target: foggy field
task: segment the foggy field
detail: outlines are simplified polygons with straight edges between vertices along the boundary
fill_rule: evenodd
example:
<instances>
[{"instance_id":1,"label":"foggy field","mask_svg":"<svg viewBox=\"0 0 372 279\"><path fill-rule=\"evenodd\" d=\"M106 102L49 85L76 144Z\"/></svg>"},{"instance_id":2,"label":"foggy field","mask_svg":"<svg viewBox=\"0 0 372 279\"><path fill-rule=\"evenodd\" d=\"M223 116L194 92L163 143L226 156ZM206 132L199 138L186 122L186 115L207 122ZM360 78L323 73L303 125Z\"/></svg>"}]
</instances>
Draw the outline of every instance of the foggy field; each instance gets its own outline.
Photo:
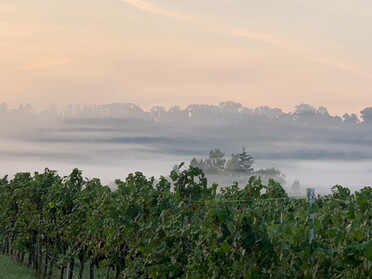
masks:
<instances>
[{"instance_id":1,"label":"foggy field","mask_svg":"<svg viewBox=\"0 0 372 279\"><path fill-rule=\"evenodd\" d=\"M8 109L4 104L0 123L0 175L11 174L21 171L42 170L46 167L59 170L61 174L67 175L74 166L82 169L87 177L101 177L104 183L109 183L132 172L140 171L149 176L168 175L173 166L182 162L189 163L192 158L204 158L212 148L219 148L225 152L227 157L245 147L247 151L255 160L254 169L276 167L286 175L287 189L296 180L300 181L302 188L313 187L320 193L329 193L331 185L340 184L355 190L372 183L372 152L370 147L372 143L370 108L363 110L362 118L347 114L342 117L330 115L325 108L315 108L304 104L297 106L293 112L286 113L276 108L263 107L251 109L234 102L223 102L219 106L205 105L191 105L183 109L175 107L168 110L156 106L150 111L145 111L133 104L89 105L72 107L68 110L36 112L29 108ZM234 181L234 177L224 180L228 184Z\"/></svg>"}]
</instances>

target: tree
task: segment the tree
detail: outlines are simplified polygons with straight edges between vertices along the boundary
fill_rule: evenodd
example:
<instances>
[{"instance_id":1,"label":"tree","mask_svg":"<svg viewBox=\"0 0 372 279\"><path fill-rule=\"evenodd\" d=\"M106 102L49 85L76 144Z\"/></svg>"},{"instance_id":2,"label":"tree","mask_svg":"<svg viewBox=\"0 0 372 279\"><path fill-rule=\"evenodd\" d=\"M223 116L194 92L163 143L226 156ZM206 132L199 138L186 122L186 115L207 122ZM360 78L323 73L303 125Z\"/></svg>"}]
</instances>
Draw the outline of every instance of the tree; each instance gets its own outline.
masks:
<instances>
[{"instance_id":1,"label":"tree","mask_svg":"<svg viewBox=\"0 0 372 279\"><path fill-rule=\"evenodd\" d=\"M295 113L297 114L306 113L306 112L311 113L315 113L316 111L316 109L312 106L311 105L302 103L303 104L296 105L295 109Z\"/></svg>"},{"instance_id":2,"label":"tree","mask_svg":"<svg viewBox=\"0 0 372 279\"><path fill-rule=\"evenodd\" d=\"M202 158L198 160L199 159L193 158L190 162L190 166L201 169L204 171L207 169L207 160L202 159Z\"/></svg>"},{"instance_id":3,"label":"tree","mask_svg":"<svg viewBox=\"0 0 372 279\"><path fill-rule=\"evenodd\" d=\"M255 162L252 156L247 153L245 147L243 147L241 153L231 154L231 159L227 162L226 169L230 174L236 173L245 174L252 174L254 170L252 166L253 166L254 162Z\"/></svg>"},{"instance_id":4,"label":"tree","mask_svg":"<svg viewBox=\"0 0 372 279\"><path fill-rule=\"evenodd\" d=\"M226 159L224 158L225 154L226 153L222 152L219 148L215 148L211 150L210 151L209 155L209 159L207 163L209 166L210 171L213 172L217 173L223 171L225 167Z\"/></svg>"},{"instance_id":5,"label":"tree","mask_svg":"<svg viewBox=\"0 0 372 279\"><path fill-rule=\"evenodd\" d=\"M162 121L164 116L166 113L166 109L164 107L160 106L154 106L151 110L150 112L151 116L157 124L158 123Z\"/></svg>"},{"instance_id":6,"label":"tree","mask_svg":"<svg viewBox=\"0 0 372 279\"><path fill-rule=\"evenodd\" d=\"M328 108L323 107L325 106L321 106L317 109L317 113L321 114L323 116L329 117L330 115L327 109Z\"/></svg>"},{"instance_id":7,"label":"tree","mask_svg":"<svg viewBox=\"0 0 372 279\"><path fill-rule=\"evenodd\" d=\"M291 194L296 196L300 196L301 194L300 182L296 179L293 183L291 187L290 192Z\"/></svg>"},{"instance_id":8,"label":"tree","mask_svg":"<svg viewBox=\"0 0 372 279\"><path fill-rule=\"evenodd\" d=\"M261 169L255 172L255 175L261 177L262 180L264 184L267 184L269 180L269 179L273 179L277 182L281 184L282 186L286 184L286 176L278 169L274 167L270 167L272 168Z\"/></svg>"},{"instance_id":9,"label":"tree","mask_svg":"<svg viewBox=\"0 0 372 279\"><path fill-rule=\"evenodd\" d=\"M343 122L346 124L358 124L359 122L359 121L358 117L354 114L348 115L350 114L346 113L341 117L343 118Z\"/></svg>"},{"instance_id":10,"label":"tree","mask_svg":"<svg viewBox=\"0 0 372 279\"><path fill-rule=\"evenodd\" d=\"M366 108L361 111L361 115L363 120L363 123L371 123L372 121L372 107L367 107L369 108Z\"/></svg>"},{"instance_id":11,"label":"tree","mask_svg":"<svg viewBox=\"0 0 372 279\"><path fill-rule=\"evenodd\" d=\"M219 106L224 112L235 113L239 113L243 108L242 104L235 102L231 101L227 101L225 102L221 102L219 105Z\"/></svg>"},{"instance_id":12,"label":"tree","mask_svg":"<svg viewBox=\"0 0 372 279\"><path fill-rule=\"evenodd\" d=\"M277 108L271 108L267 106L259 106L261 107L257 107L254 109L254 113L255 115L264 116L271 119L278 119L284 115L283 111L281 109Z\"/></svg>"},{"instance_id":13,"label":"tree","mask_svg":"<svg viewBox=\"0 0 372 279\"><path fill-rule=\"evenodd\" d=\"M219 148L215 148L211 150L210 150L208 159L203 159L197 160L199 159L193 158L190 162L190 166L196 167L201 169L206 173L219 173L223 171L225 167L226 159L224 158L225 154Z\"/></svg>"}]
</instances>

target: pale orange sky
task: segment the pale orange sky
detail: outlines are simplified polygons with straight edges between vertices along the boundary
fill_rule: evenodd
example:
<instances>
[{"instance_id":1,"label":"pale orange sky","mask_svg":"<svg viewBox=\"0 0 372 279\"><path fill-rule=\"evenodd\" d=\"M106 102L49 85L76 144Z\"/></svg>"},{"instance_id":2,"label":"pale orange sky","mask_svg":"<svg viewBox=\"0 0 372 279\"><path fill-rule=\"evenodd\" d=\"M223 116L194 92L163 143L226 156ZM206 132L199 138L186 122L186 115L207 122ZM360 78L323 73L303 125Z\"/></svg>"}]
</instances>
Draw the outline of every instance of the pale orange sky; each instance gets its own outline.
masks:
<instances>
[{"instance_id":1,"label":"pale orange sky","mask_svg":"<svg viewBox=\"0 0 372 279\"><path fill-rule=\"evenodd\" d=\"M61 1L39 0L0 0L0 103L5 102L12 106L27 102L38 108L44 108L51 104L133 102L147 109L155 105L185 105L193 103L204 103L217 104L222 101L233 100L249 107L265 105L291 110L299 103L307 103L317 106L326 106L331 113L357 112L372 104L372 2L364 0L351 1L341 0L315 1L295 0L153 0L67 0Z\"/></svg>"}]
</instances>

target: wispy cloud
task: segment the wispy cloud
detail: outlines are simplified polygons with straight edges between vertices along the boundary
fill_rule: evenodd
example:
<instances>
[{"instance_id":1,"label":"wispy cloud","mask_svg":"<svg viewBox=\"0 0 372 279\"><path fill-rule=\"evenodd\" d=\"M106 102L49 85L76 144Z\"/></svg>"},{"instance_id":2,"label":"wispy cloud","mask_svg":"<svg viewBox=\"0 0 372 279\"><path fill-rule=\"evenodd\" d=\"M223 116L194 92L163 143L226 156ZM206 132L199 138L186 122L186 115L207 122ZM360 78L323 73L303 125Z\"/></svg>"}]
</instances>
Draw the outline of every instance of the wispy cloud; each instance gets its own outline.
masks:
<instances>
[{"instance_id":1,"label":"wispy cloud","mask_svg":"<svg viewBox=\"0 0 372 279\"><path fill-rule=\"evenodd\" d=\"M73 63L73 59L66 57L54 57L56 58L51 58L41 59L37 61L27 64L18 66L13 69L17 71L28 70L33 70L42 69L50 67L63 65Z\"/></svg>"},{"instance_id":2,"label":"wispy cloud","mask_svg":"<svg viewBox=\"0 0 372 279\"><path fill-rule=\"evenodd\" d=\"M287 49L294 50L298 50L299 46L293 43L275 36L269 34L263 33L259 33L247 30L235 30L231 29L229 33L234 36L239 37L245 38L254 39L261 42L273 45Z\"/></svg>"},{"instance_id":3,"label":"wispy cloud","mask_svg":"<svg viewBox=\"0 0 372 279\"><path fill-rule=\"evenodd\" d=\"M282 47L291 48L295 46L286 41L276 37L269 34L255 32L248 30L240 30L232 28L227 27L219 23L207 21L200 18L195 17L188 14L172 11L159 6L144 0L119 0L119 1L130 5L144 12L150 13L169 18L181 21L185 21L205 27L227 35L238 37L243 37L270 44Z\"/></svg>"},{"instance_id":4,"label":"wispy cloud","mask_svg":"<svg viewBox=\"0 0 372 279\"><path fill-rule=\"evenodd\" d=\"M351 63L340 60L327 58L319 58L311 47L298 44L296 42L289 40L267 33L258 32L247 29L229 27L217 22L208 21L187 14L169 10L144 0L118 0L124 3L128 4L144 12L150 13L180 21L184 21L227 35L236 37L245 38L272 45L284 49L295 52L303 56L308 60L325 65L334 69L348 72L368 79L372 79L372 73L365 69L360 69ZM231 3L236 2L233 0L224 0L223 3Z\"/></svg>"},{"instance_id":5,"label":"wispy cloud","mask_svg":"<svg viewBox=\"0 0 372 279\"><path fill-rule=\"evenodd\" d=\"M311 59L313 61L324 65L335 69L353 74L367 79L372 80L372 72L369 70L353 64L353 63L340 60L329 57L315 57Z\"/></svg>"},{"instance_id":6,"label":"wispy cloud","mask_svg":"<svg viewBox=\"0 0 372 279\"><path fill-rule=\"evenodd\" d=\"M119 0L119 1L130 5L142 11L173 19L185 21L191 21L193 22L197 20L193 17L189 15L177 12L172 11L161 7L152 3L146 1L140 0Z\"/></svg>"}]
</instances>

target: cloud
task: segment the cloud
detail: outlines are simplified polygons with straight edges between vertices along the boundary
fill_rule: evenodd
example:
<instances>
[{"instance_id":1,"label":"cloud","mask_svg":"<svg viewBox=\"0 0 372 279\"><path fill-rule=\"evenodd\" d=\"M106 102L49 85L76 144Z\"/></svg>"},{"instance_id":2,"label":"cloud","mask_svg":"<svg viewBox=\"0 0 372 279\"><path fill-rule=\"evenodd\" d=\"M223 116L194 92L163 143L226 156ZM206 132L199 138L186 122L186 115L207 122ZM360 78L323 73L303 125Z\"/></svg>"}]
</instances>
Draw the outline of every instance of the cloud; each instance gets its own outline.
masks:
<instances>
[{"instance_id":1,"label":"cloud","mask_svg":"<svg viewBox=\"0 0 372 279\"><path fill-rule=\"evenodd\" d=\"M367 69L361 69L352 63L343 61L339 59L323 58L325 57L319 58L310 47L298 44L292 41L281 38L281 37L266 33L257 32L247 29L243 29L228 27L220 23L208 21L186 14L169 10L144 0L118 0L130 5L144 12L150 13L180 21L184 21L204 27L226 35L242 38L245 38L272 45L277 47L295 52L303 56L310 61L324 65L334 69L344 71L368 79L372 79L372 73ZM224 0L218 3L230 4L237 1L232 0Z\"/></svg>"},{"instance_id":2,"label":"cloud","mask_svg":"<svg viewBox=\"0 0 372 279\"><path fill-rule=\"evenodd\" d=\"M288 41L272 35L263 33L259 33L246 30L230 30L230 34L235 36L238 37L245 38L254 39L261 42L273 45L287 49L295 50L299 49L299 46L295 45L295 44Z\"/></svg>"},{"instance_id":3,"label":"cloud","mask_svg":"<svg viewBox=\"0 0 372 279\"><path fill-rule=\"evenodd\" d=\"M188 15L181 13L175 12L168 10L149 2L141 0L119 0L119 1L130 5L142 11L161 16L178 20L187 21L196 21L196 19Z\"/></svg>"},{"instance_id":4,"label":"cloud","mask_svg":"<svg viewBox=\"0 0 372 279\"><path fill-rule=\"evenodd\" d=\"M144 12L150 13L169 18L181 21L185 21L194 24L211 29L224 34L237 37L243 37L270 44L282 47L294 47L290 43L278 38L268 34L255 32L247 30L240 30L227 27L215 22L206 21L196 17L186 14L169 10L149 2L141 0L118 0L124 3L128 4Z\"/></svg>"},{"instance_id":5,"label":"cloud","mask_svg":"<svg viewBox=\"0 0 372 279\"><path fill-rule=\"evenodd\" d=\"M367 69L363 69L350 63L328 57L315 57L311 59L313 60L312 61L322 64L335 69L353 74L367 79L372 80L372 72Z\"/></svg>"},{"instance_id":6,"label":"cloud","mask_svg":"<svg viewBox=\"0 0 372 279\"><path fill-rule=\"evenodd\" d=\"M18 71L29 70L33 70L42 69L50 67L63 65L68 64L74 63L73 59L66 57L56 57L54 58L49 58L41 59L32 63L15 67L14 71L15 70Z\"/></svg>"}]
</instances>

